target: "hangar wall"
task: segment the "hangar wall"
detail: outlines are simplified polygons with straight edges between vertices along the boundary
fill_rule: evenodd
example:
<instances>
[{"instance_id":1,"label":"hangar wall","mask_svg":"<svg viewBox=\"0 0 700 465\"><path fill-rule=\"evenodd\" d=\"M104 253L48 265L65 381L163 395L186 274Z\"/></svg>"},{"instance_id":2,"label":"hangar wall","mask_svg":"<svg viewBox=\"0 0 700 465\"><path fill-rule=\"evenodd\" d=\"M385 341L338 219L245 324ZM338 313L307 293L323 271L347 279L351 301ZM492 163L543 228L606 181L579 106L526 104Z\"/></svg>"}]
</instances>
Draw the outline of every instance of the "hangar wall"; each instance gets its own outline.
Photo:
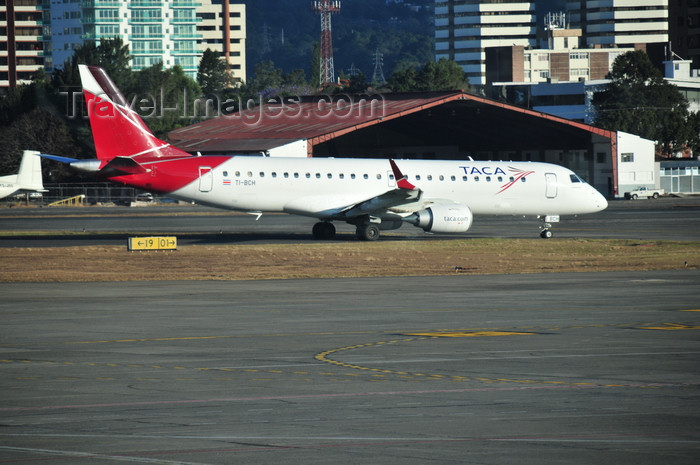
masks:
<instances>
[{"instance_id":1,"label":"hangar wall","mask_svg":"<svg viewBox=\"0 0 700 465\"><path fill-rule=\"evenodd\" d=\"M660 188L659 169L659 164L655 162L654 141L648 140L635 135L622 132L617 132L617 139L618 150L617 157L617 164L619 172L618 177L618 191L616 197L623 197L625 192L632 190L639 187L656 188Z\"/></svg>"}]
</instances>

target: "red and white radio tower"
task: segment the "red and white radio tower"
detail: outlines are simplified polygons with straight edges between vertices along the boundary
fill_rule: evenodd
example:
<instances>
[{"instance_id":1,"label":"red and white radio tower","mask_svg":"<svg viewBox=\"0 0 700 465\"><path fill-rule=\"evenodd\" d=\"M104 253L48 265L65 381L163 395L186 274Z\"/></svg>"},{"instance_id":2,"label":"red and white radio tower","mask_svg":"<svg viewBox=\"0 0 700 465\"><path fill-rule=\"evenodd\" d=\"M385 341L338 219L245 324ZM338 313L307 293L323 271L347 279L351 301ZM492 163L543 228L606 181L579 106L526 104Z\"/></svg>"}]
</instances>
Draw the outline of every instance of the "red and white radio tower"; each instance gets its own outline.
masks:
<instances>
[{"instance_id":1,"label":"red and white radio tower","mask_svg":"<svg viewBox=\"0 0 700 465\"><path fill-rule=\"evenodd\" d=\"M331 14L338 13L341 7L341 2L338 0L320 0L312 2L312 10L320 14L321 18L320 68L320 85L334 83L334 71L331 28Z\"/></svg>"}]
</instances>

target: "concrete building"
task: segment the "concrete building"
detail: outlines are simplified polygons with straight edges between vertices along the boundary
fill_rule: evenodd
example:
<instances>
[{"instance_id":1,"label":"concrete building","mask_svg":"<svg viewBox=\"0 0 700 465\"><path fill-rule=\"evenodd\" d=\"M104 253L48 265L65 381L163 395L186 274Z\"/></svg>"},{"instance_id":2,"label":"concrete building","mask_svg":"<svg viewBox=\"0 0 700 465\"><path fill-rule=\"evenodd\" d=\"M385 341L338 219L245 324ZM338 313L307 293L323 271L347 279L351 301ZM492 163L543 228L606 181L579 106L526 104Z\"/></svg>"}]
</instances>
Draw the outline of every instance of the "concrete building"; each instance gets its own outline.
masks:
<instances>
[{"instance_id":1,"label":"concrete building","mask_svg":"<svg viewBox=\"0 0 700 465\"><path fill-rule=\"evenodd\" d=\"M570 82L564 82L553 79L546 82L537 83L505 81L493 83L490 88L489 96L541 112L591 124L595 117L592 100L595 93L604 89L610 81L606 79L586 79ZM674 59L665 61L665 79L670 83L675 85L688 101L690 113L700 111L700 70L691 69L691 60Z\"/></svg>"},{"instance_id":2,"label":"concrete building","mask_svg":"<svg viewBox=\"0 0 700 465\"><path fill-rule=\"evenodd\" d=\"M615 59L623 53L634 50L634 48L582 48L581 40L582 30L555 26L550 26L546 31L538 49L527 49L522 46L493 47L486 50L486 74L488 83L503 82L535 83L554 82L571 82L604 79L610 70Z\"/></svg>"},{"instance_id":3,"label":"concrete building","mask_svg":"<svg viewBox=\"0 0 700 465\"><path fill-rule=\"evenodd\" d=\"M696 69L700 69L700 0L674 0L669 2L669 27L670 41L673 51L681 57L692 61L692 68Z\"/></svg>"},{"instance_id":4,"label":"concrete building","mask_svg":"<svg viewBox=\"0 0 700 465\"><path fill-rule=\"evenodd\" d=\"M246 82L246 11L245 4L231 4L229 0L201 0L201 5L197 7L197 17L199 21L197 25L197 31L200 37L198 41L198 49L201 54L208 48L220 54L228 64L231 77L235 83Z\"/></svg>"},{"instance_id":5,"label":"concrete building","mask_svg":"<svg viewBox=\"0 0 700 465\"><path fill-rule=\"evenodd\" d=\"M49 27L51 31L50 50L51 58L47 62L47 68L60 67L73 55L73 51L85 41L94 41L119 36L129 45L132 57L131 67L138 71L162 61L166 68L176 65L181 66L187 75L195 79L202 52L208 48L219 52L228 60L234 79L245 80L245 4L232 4L227 0L73 0L60 2L55 0L50 3Z\"/></svg>"},{"instance_id":6,"label":"concrete building","mask_svg":"<svg viewBox=\"0 0 700 465\"><path fill-rule=\"evenodd\" d=\"M584 43L589 47L633 47L638 44L665 43L669 40L668 13L668 0L567 0L566 6L570 27L582 29Z\"/></svg>"},{"instance_id":7,"label":"concrete building","mask_svg":"<svg viewBox=\"0 0 700 465\"><path fill-rule=\"evenodd\" d=\"M99 43L100 40L117 36L122 38L129 47L133 58L131 64L133 70L141 70L162 61L165 67L180 65L188 76L195 78L200 56L197 43L198 39L196 9L199 2L192 0L82 0L78 2L73 0L66 2L51 1L50 14L52 67L62 67L65 61L71 57L75 48L81 46L85 40Z\"/></svg>"},{"instance_id":8,"label":"concrete building","mask_svg":"<svg viewBox=\"0 0 700 465\"><path fill-rule=\"evenodd\" d=\"M0 88L7 87L14 87L19 84L31 82L31 76L38 70L44 68L44 49L42 21L43 13L42 0L7 0L0 3Z\"/></svg>"},{"instance_id":9,"label":"concrete building","mask_svg":"<svg viewBox=\"0 0 700 465\"><path fill-rule=\"evenodd\" d=\"M473 85L483 85L487 83L486 74L486 49L490 47L516 46L533 47L537 45L535 6L534 2L514 0L435 0L435 60L442 58L453 60L461 65Z\"/></svg>"}]
</instances>

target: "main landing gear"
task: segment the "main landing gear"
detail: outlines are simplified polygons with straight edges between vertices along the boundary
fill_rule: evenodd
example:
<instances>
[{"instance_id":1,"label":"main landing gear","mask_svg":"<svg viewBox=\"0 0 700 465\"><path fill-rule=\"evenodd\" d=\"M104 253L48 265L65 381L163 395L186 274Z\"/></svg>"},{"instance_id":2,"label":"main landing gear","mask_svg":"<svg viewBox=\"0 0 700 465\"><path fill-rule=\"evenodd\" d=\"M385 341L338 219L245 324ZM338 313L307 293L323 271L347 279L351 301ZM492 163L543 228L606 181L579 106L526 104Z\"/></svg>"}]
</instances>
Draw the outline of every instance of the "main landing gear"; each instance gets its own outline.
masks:
<instances>
[{"instance_id":1,"label":"main landing gear","mask_svg":"<svg viewBox=\"0 0 700 465\"><path fill-rule=\"evenodd\" d=\"M540 227L541 230L540 235L541 238L546 239L553 237L553 232L549 229L552 227L552 223L556 223L560 221L559 215L548 215L543 217L537 217L542 219L543 223Z\"/></svg>"},{"instance_id":2,"label":"main landing gear","mask_svg":"<svg viewBox=\"0 0 700 465\"><path fill-rule=\"evenodd\" d=\"M319 222L314 225L312 229L312 233L314 238L320 240L329 240L334 238L336 233L336 228L332 223L328 222Z\"/></svg>"},{"instance_id":3,"label":"main landing gear","mask_svg":"<svg viewBox=\"0 0 700 465\"><path fill-rule=\"evenodd\" d=\"M356 236L359 240L370 241L376 241L380 236L380 227L378 223L375 223L362 221L355 224L356 228ZM312 229L312 234L315 239L320 240L330 240L334 238L336 234L336 230L334 226L331 222L323 221L315 224Z\"/></svg>"}]
</instances>

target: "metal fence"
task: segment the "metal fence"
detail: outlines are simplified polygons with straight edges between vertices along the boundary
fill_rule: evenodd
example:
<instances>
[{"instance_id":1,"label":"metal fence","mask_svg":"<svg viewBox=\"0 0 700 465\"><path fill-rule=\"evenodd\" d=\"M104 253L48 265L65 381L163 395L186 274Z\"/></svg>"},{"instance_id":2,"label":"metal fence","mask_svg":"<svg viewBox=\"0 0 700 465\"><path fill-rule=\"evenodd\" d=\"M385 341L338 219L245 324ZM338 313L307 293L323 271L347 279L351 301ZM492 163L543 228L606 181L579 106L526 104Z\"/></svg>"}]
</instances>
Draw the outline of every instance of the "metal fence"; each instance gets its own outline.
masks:
<instances>
[{"instance_id":1,"label":"metal fence","mask_svg":"<svg viewBox=\"0 0 700 465\"><path fill-rule=\"evenodd\" d=\"M143 191L130 187L117 186L111 183L62 183L60 184L45 184L44 186L48 191L43 194L43 202L49 203L81 195L85 195L85 204L111 203L118 204L127 204L134 200L135 196Z\"/></svg>"}]
</instances>

